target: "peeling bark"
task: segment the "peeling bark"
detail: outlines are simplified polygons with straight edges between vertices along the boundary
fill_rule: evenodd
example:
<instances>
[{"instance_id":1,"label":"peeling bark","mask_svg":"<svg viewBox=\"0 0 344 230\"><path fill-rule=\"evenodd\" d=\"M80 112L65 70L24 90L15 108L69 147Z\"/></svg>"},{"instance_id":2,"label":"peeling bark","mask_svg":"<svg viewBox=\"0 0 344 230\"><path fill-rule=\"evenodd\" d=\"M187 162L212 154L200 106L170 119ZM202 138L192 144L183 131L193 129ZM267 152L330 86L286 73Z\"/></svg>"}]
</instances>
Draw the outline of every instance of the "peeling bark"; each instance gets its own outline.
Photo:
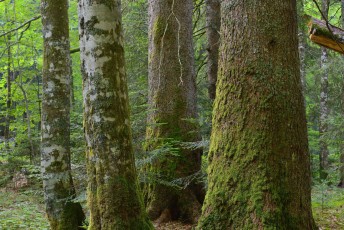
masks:
<instances>
[{"instance_id":1,"label":"peeling bark","mask_svg":"<svg viewBox=\"0 0 344 230\"><path fill-rule=\"evenodd\" d=\"M70 152L70 65L68 19L68 0L55 1L51 0L42 0L41 5L44 45L43 71L42 114L42 122L41 133L42 131L41 160L44 192L47 216L52 230L67 230L78 229L82 224L85 217L80 204L71 201L75 196L75 190L73 184L71 173Z\"/></svg>"},{"instance_id":2,"label":"peeling bark","mask_svg":"<svg viewBox=\"0 0 344 230\"><path fill-rule=\"evenodd\" d=\"M124 56L123 33L121 18L121 0L105 0L101 1L89 0L79 0L79 18L80 50L82 67L84 111L84 129L87 147L87 167L88 181L87 196L90 213L90 219L89 230L133 229L144 230L153 228L145 212L141 195L139 189L134 161L129 113L129 104Z\"/></svg>"},{"instance_id":3,"label":"peeling bark","mask_svg":"<svg viewBox=\"0 0 344 230\"><path fill-rule=\"evenodd\" d=\"M311 179L306 120L299 67L296 10L296 1L254 0L223 0L221 7L221 40L217 95L214 103L212 132L210 144L208 178L208 189L197 229L316 229L311 210Z\"/></svg>"},{"instance_id":4,"label":"peeling bark","mask_svg":"<svg viewBox=\"0 0 344 230\"><path fill-rule=\"evenodd\" d=\"M157 175L163 175L165 180L171 181L175 179L189 176L199 171L201 165L200 150L188 150L172 141L187 142L199 141L198 128L194 121L197 117L196 104L196 89L194 65L194 56L192 36L192 22L193 0L150 0L149 5L149 104L148 126L146 131L147 151L155 150L168 143L174 147L179 149L178 156L168 155L161 158L146 168L147 172ZM185 188L180 190L154 181L145 188L145 196L148 213L151 219L157 219L165 213L170 213L170 219L181 219L188 222L195 222L200 213L200 208L203 197L202 187L193 181Z\"/></svg>"}]
</instances>

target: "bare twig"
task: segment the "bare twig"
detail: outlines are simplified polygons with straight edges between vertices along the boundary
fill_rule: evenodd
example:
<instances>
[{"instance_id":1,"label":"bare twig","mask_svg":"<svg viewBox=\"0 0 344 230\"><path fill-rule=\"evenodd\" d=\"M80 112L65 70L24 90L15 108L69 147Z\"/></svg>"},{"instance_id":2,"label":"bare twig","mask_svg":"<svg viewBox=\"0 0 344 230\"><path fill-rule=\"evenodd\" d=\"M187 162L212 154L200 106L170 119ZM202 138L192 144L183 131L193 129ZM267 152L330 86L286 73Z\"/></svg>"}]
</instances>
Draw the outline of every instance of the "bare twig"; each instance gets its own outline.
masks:
<instances>
[{"instance_id":1,"label":"bare twig","mask_svg":"<svg viewBox=\"0 0 344 230\"><path fill-rule=\"evenodd\" d=\"M37 16L35 16L35 17L25 22L19 26L4 33L0 35L0 37L6 36L6 35L16 31L28 25L28 28L27 26L26 31L29 27L31 23L32 22L39 19L40 17L41 19L41 15Z\"/></svg>"}]
</instances>

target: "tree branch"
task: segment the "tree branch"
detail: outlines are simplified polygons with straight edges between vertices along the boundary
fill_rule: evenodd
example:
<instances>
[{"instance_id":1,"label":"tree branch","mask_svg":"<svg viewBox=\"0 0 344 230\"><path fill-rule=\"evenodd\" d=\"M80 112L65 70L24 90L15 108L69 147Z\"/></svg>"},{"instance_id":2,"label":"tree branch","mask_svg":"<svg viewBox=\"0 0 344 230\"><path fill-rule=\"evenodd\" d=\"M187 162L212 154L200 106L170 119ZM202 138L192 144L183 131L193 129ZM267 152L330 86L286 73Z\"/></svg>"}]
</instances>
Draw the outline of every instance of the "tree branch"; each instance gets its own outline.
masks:
<instances>
[{"instance_id":1,"label":"tree branch","mask_svg":"<svg viewBox=\"0 0 344 230\"><path fill-rule=\"evenodd\" d=\"M0 35L0 37L6 36L6 35L16 31L26 26L27 24L29 28L30 24L30 23L41 18L41 15L38 16L35 16L35 17L25 22L19 26L4 33ZM0 1L4 1L5 0L0 0Z\"/></svg>"}]
</instances>

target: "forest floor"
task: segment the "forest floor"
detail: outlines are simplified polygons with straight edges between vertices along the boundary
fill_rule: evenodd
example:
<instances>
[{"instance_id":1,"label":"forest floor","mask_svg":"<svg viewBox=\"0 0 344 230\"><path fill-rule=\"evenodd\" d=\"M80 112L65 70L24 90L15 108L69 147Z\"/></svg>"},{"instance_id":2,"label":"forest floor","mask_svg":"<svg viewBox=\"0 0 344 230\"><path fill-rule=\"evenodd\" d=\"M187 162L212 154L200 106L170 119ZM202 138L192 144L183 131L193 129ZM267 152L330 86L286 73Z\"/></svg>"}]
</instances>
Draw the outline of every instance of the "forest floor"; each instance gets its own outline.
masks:
<instances>
[{"instance_id":1,"label":"forest floor","mask_svg":"<svg viewBox=\"0 0 344 230\"><path fill-rule=\"evenodd\" d=\"M44 211L43 196L40 190L27 189L17 190L1 188L0 191L0 230L49 230L48 223L45 217ZM312 200L313 212L315 220L321 230L340 230L344 229L344 190L335 188L317 186L313 188ZM158 225L154 224L157 230L189 230L193 229L193 225L184 224L180 222L171 222Z\"/></svg>"}]
</instances>

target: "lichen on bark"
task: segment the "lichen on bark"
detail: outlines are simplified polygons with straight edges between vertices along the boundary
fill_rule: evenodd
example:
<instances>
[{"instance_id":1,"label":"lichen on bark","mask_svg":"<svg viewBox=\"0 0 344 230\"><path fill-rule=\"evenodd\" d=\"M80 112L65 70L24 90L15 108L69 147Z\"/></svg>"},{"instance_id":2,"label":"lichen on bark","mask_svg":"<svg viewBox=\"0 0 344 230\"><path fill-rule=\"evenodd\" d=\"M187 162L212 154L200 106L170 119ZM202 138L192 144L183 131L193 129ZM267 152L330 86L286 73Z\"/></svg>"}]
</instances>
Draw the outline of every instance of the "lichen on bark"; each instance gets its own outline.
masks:
<instances>
[{"instance_id":1,"label":"lichen on bark","mask_svg":"<svg viewBox=\"0 0 344 230\"><path fill-rule=\"evenodd\" d=\"M70 69L69 62L70 58L69 51L70 47L69 43L68 18L68 0L63 0L59 1L43 0L41 5L44 45L42 109L42 130L41 161L44 193L47 216L52 230L67 230L76 229L84 223L82 223L85 218L80 204L72 201L75 196L75 190L73 184L71 173L70 152L70 103L69 99L70 91Z\"/></svg>"},{"instance_id":2,"label":"lichen on bark","mask_svg":"<svg viewBox=\"0 0 344 230\"><path fill-rule=\"evenodd\" d=\"M84 126L87 149L87 167L88 179L87 198L90 211L90 220L89 229L93 230L98 229L110 230L117 229L133 229L144 230L153 228L145 212L137 180L132 144L127 87L125 68L123 40L123 31L121 19L121 5L119 0L90 1L82 0L79 3L79 21L80 43L83 83L84 115Z\"/></svg>"}]
</instances>

